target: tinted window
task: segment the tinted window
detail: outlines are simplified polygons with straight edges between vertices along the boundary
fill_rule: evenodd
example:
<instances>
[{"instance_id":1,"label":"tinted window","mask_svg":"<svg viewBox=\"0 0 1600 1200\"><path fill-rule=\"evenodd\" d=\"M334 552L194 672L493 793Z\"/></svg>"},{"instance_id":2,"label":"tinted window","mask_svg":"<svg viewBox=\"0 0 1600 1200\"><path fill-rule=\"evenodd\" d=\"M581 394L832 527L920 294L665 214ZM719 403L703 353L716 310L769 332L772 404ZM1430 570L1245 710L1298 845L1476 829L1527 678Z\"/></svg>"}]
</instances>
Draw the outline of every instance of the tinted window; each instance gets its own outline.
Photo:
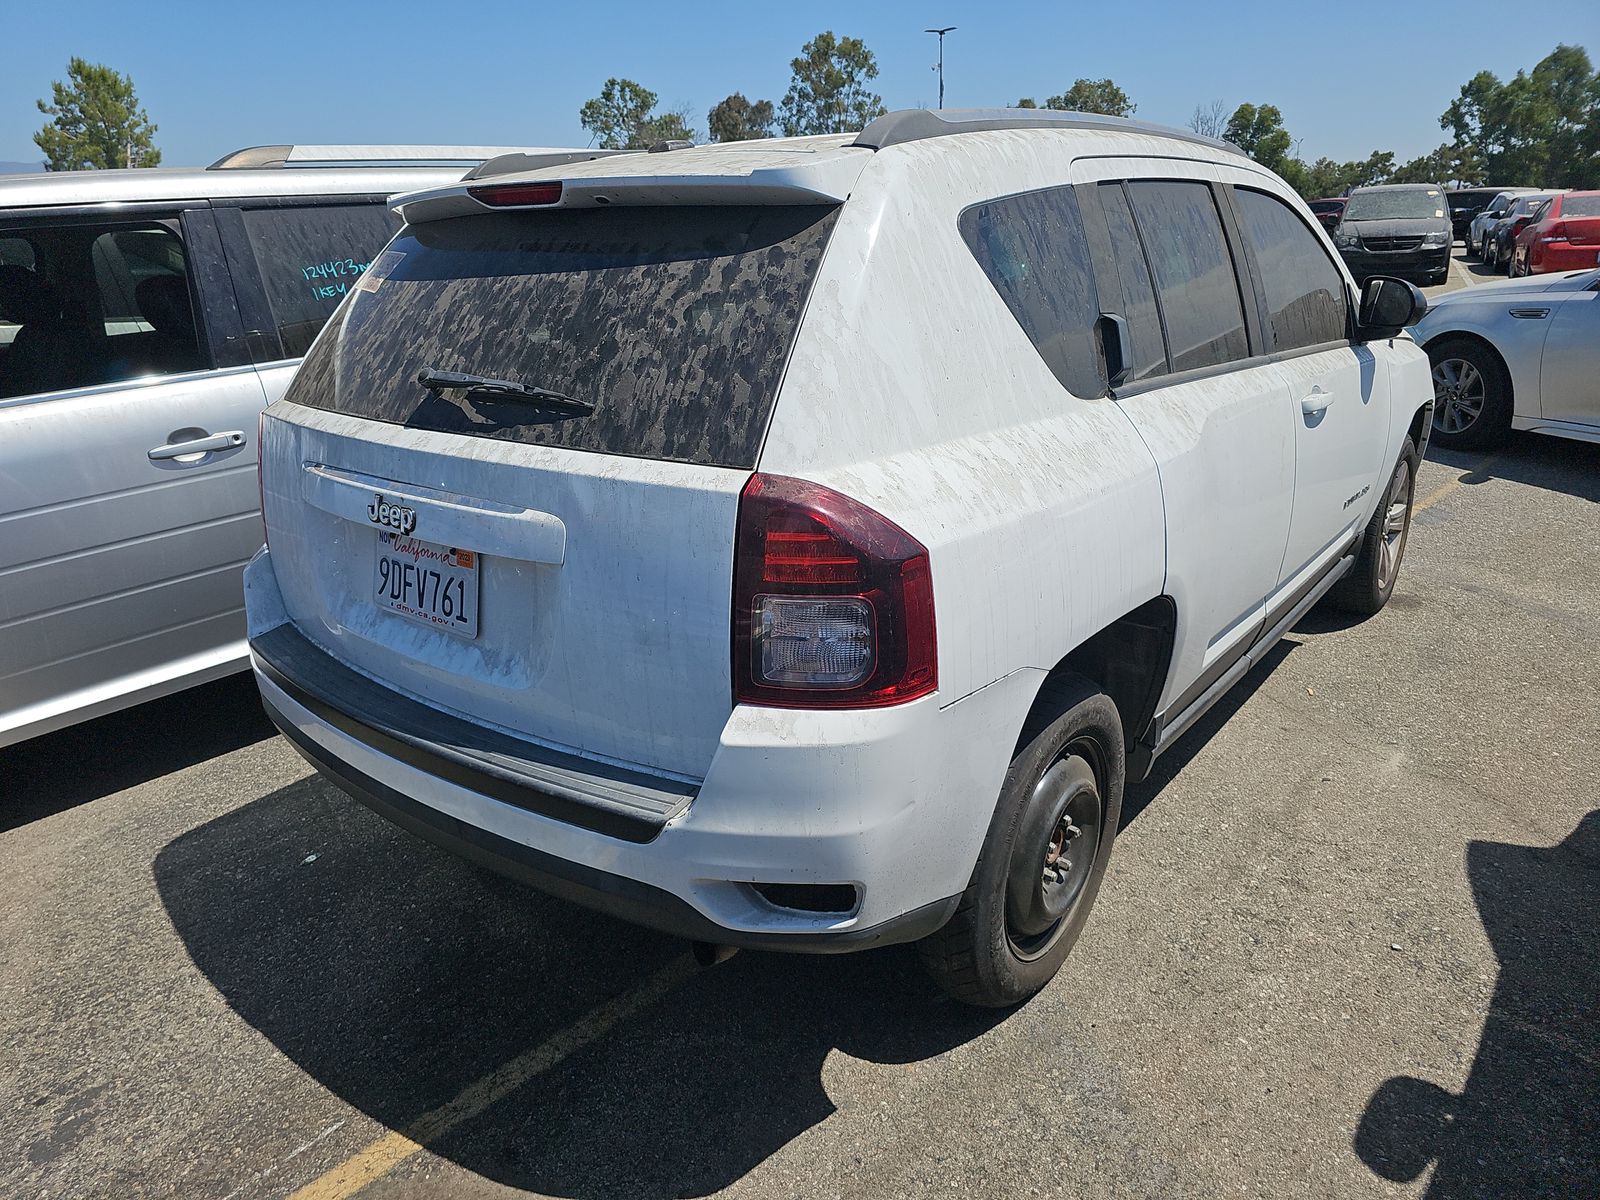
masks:
<instances>
[{"instance_id":1,"label":"tinted window","mask_svg":"<svg viewBox=\"0 0 1600 1200\"><path fill-rule=\"evenodd\" d=\"M1199 182L1134 181L1127 185L1158 288L1174 372L1227 363L1248 357L1249 351L1238 284L1220 218L1209 186Z\"/></svg>"},{"instance_id":2,"label":"tinted window","mask_svg":"<svg viewBox=\"0 0 1600 1200\"><path fill-rule=\"evenodd\" d=\"M32 226L0 237L6 251L0 266L0 396L26 395L204 369L211 363L198 337L185 246L169 222L148 222L117 225Z\"/></svg>"},{"instance_id":3,"label":"tinted window","mask_svg":"<svg viewBox=\"0 0 1600 1200\"><path fill-rule=\"evenodd\" d=\"M292 208L246 209L242 217L286 358L303 355L339 302L400 225L384 205L374 203Z\"/></svg>"},{"instance_id":4,"label":"tinted window","mask_svg":"<svg viewBox=\"0 0 1600 1200\"><path fill-rule=\"evenodd\" d=\"M1561 217L1595 217L1600 216L1600 193L1591 195L1569 196L1563 199L1561 209Z\"/></svg>"},{"instance_id":5,"label":"tinted window","mask_svg":"<svg viewBox=\"0 0 1600 1200\"><path fill-rule=\"evenodd\" d=\"M287 394L295 402L411 427L631 456L745 468L753 467L804 304L837 211L820 206L696 207L557 210L464 217L409 227L386 249L307 357ZM415 381L425 367L533 384L596 405L587 416L447 389L431 393Z\"/></svg>"},{"instance_id":6,"label":"tinted window","mask_svg":"<svg viewBox=\"0 0 1600 1200\"><path fill-rule=\"evenodd\" d=\"M962 236L990 281L1060 383L1082 398L1104 395L1106 382L1095 329L1099 307L1089 254L1075 196L1069 186L1002 198L974 206L962 212L959 223Z\"/></svg>"},{"instance_id":7,"label":"tinted window","mask_svg":"<svg viewBox=\"0 0 1600 1200\"><path fill-rule=\"evenodd\" d=\"M1347 302L1343 278L1314 235L1289 206L1271 195L1251 190L1235 189L1242 229L1254 252L1268 309L1273 350L1286 351L1347 338Z\"/></svg>"},{"instance_id":8,"label":"tinted window","mask_svg":"<svg viewBox=\"0 0 1600 1200\"><path fill-rule=\"evenodd\" d=\"M1098 192L1108 227L1111 256L1110 273L1120 279L1121 304L1114 309L1128 321L1133 347L1133 367L1130 380L1146 378L1166 371L1166 353L1150 270L1121 183L1100 184ZM1113 309L1114 298L1104 298L1102 308Z\"/></svg>"}]
</instances>

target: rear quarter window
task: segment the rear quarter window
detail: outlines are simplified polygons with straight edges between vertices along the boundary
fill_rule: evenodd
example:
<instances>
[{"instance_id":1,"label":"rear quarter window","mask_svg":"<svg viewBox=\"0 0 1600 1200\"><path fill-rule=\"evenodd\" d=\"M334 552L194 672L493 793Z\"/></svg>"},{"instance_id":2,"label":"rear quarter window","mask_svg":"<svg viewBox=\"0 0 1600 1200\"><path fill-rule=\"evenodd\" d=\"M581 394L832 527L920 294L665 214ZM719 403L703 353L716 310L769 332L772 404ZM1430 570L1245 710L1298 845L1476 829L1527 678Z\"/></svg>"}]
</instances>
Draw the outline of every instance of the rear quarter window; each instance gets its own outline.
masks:
<instances>
[{"instance_id":1,"label":"rear quarter window","mask_svg":"<svg viewBox=\"0 0 1600 1200\"><path fill-rule=\"evenodd\" d=\"M302 356L345 295L398 228L399 220L381 203L350 204L246 209L241 217L286 358Z\"/></svg>"},{"instance_id":2,"label":"rear quarter window","mask_svg":"<svg viewBox=\"0 0 1600 1200\"><path fill-rule=\"evenodd\" d=\"M408 227L391 243L309 354L285 398L295 402L413 428L605 453L740 468L754 467L803 308L838 211L836 206L684 206L557 210L472 216ZM595 406L588 416L541 409L537 404L421 387L416 376L426 369L474 374L554 391Z\"/></svg>"},{"instance_id":3,"label":"rear quarter window","mask_svg":"<svg viewBox=\"0 0 1600 1200\"><path fill-rule=\"evenodd\" d=\"M1005 197L964 209L958 221L961 235L992 285L1057 379L1072 393L1081 397L1103 396L1107 387L1105 368L1094 326L1099 315L1093 267L1075 194L1070 185Z\"/></svg>"}]
</instances>

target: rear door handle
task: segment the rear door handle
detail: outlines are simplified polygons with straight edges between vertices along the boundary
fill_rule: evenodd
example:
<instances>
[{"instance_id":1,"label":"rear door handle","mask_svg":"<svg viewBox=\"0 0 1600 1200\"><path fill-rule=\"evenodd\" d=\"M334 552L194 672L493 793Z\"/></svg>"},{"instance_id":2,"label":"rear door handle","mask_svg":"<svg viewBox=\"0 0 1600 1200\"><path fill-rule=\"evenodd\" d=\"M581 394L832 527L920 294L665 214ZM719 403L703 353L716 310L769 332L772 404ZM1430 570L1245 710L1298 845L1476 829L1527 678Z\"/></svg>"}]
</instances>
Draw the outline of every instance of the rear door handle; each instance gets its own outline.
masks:
<instances>
[{"instance_id":1,"label":"rear door handle","mask_svg":"<svg viewBox=\"0 0 1600 1200\"><path fill-rule=\"evenodd\" d=\"M192 440L164 444L148 450L148 458L152 461L172 460L190 456L198 456L210 452L238 448L245 444L245 434L241 431L228 431Z\"/></svg>"},{"instance_id":2,"label":"rear door handle","mask_svg":"<svg viewBox=\"0 0 1600 1200\"><path fill-rule=\"evenodd\" d=\"M1300 402L1302 413L1307 416L1314 416L1322 413L1328 408L1334 398L1333 393L1315 390L1310 394L1304 397Z\"/></svg>"}]
</instances>

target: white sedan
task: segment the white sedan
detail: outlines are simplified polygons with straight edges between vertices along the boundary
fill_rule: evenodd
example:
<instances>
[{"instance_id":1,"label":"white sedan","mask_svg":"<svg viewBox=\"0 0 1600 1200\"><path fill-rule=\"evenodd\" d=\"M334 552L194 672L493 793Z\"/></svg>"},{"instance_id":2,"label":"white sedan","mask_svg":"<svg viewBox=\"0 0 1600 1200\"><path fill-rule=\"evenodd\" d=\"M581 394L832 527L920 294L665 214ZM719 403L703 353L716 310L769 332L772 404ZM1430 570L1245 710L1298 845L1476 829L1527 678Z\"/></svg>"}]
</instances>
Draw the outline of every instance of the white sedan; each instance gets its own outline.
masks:
<instances>
[{"instance_id":1,"label":"white sedan","mask_svg":"<svg viewBox=\"0 0 1600 1200\"><path fill-rule=\"evenodd\" d=\"M1512 428L1600 443L1600 270L1509 279L1463 289L1438 298L1410 332L1430 356L1435 392L1432 440L1445 447L1482 448L1500 443Z\"/></svg>"}]
</instances>

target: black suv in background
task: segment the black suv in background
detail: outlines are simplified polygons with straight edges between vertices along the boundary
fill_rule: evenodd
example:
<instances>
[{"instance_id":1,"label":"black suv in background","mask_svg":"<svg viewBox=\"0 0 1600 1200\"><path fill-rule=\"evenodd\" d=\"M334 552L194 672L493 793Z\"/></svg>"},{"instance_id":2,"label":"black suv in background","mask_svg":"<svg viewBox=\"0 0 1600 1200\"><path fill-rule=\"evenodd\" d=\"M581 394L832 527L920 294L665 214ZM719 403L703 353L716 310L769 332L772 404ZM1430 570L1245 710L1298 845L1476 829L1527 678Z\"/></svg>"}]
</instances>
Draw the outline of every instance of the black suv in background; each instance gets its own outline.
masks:
<instances>
[{"instance_id":1,"label":"black suv in background","mask_svg":"<svg viewBox=\"0 0 1600 1200\"><path fill-rule=\"evenodd\" d=\"M1398 276L1431 285L1443 282L1447 278L1453 234L1442 187L1435 184L1402 184L1358 188L1352 192L1332 239L1358 283L1377 275Z\"/></svg>"},{"instance_id":2,"label":"black suv in background","mask_svg":"<svg viewBox=\"0 0 1600 1200\"><path fill-rule=\"evenodd\" d=\"M1456 240L1467 241L1469 228L1474 217L1483 211L1495 197L1504 191L1516 189L1493 187L1455 188L1446 192L1453 235Z\"/></svg>"}]
</instances>

